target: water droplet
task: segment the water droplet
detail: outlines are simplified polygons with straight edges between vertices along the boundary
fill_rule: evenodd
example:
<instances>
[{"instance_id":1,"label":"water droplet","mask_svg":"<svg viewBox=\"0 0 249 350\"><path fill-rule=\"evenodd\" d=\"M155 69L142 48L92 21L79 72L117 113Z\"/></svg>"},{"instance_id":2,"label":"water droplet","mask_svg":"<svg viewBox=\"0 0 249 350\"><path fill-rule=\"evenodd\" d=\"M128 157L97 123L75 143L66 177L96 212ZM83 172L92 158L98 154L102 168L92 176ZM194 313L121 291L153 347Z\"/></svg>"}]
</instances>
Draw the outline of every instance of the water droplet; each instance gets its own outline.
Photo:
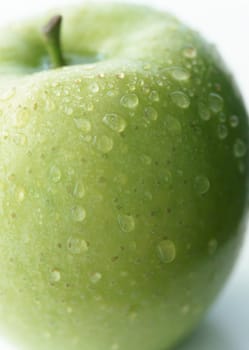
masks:
<instances>
[{"instance_id":1,"label":"water droplet","mask_svg":"<svg viewBox=\"0 0 249 350\"><path fill-rule=\"evenodd\" d=\"M158 112L152 107L147 107L144 112L144 116L146 123L149 123L157 120L158 116Z\"/></svg>"},{"instance_id":2,"label":"water droplet","mask_svg":"<svg viewBox=\"0 0 249 350\"><path fill-rule=\"evenodd\" d=\"M121 99L120 102L123 107L131 109L135 109L138 105L139 104L139 100L136 94L126 94L128 95L124 95Z\"/></svg>"},{"instance_id":3,"label":"water droplet","mask_svg":"<svg viewBox=\"0 0 249 350\"><path fill-rule=\"evenodd\" d=\"M150 100L154 102L156 102L160 101L160 99L159 95L157 91L153 90L153 92L152 90L149 96Z\"/></svg>"},{"instance_id":4,"label":"water droplet","mask_svg":"<svg viewBox=\"0 0 249 350\"><path fill-rule=\"evenodd\" d=\"M187 109L190 105L190 100L188 96L184 93L180 91L176 91L172 93L171 94L171 98L174 104L175 104L179 107L183 109Z\"/></svg>"},{"instance_id":5,"label":"water droplet","mask_svg":"<svg viewBox=\"0 0 249 350\"><path fill-rule=\"evenodd\" d=\"M190 305L186 304L187 305L184 305L181 309L182 314L186 315L187 314L190 312Z\"/></svg>"},{"instance_id":6,"label":"water droplet","mask_svg":"<svg viewBox=\"0 0 249 350\"><path fill-rule=\"evenodd\" d=\"M81 222L85 220L86 216L86 213L85 209L79 206L77 206L72 209L72 216L73 220L77 222Z\"/></svg>"},{"instance_id":7,"label":"water droplet","mask_svg":"<svg viewBox=\"0 0 249 350\"><path fill-rule=\"evenodd\" d=\"M99 151L103 152L101 153L106 153L110 152L113 148L113 140L107 136L103 135L97 139L97 144L96 144Z\"/></svg>"},{"instance_id":8,"label":"water droplet","mask_svg":"<svg viewBox=\"0 0 249 350\"><path fill-rule=\"evenodd\" d=\"M235 142L233 149L234 154L236 158L240 158L244 156L245 156L247 149L246 151L246 146L245 142L241 139L237 139Z\"/></svg>"},{"instance_id":9,"label":"water droplet","mask_svg":"<svg viewBox=\"0 0 249 350\"><path fill-rule=\"evenodd\" d=\"M171 263L175 260L176 256L176 248L174 242L170 240L166 239L160 242L157 247L157 252L160 259L162 263Z\"/></svg>"},{"instance_id":10,"label":"water droplet","mask_svg":"<svg viewBox=\"0 0 249 350\"><path fill-rule=\"evenodd\" d=\"M226 114L222 112L220 112L218 116L218 120L222 123L225 123L227 118L226 119Z\"/></svg>"},{"instance_id":11,"label":"water droplet","mask_svg":"<svg viewBox=\"0 0 249 350\"><path fill-rule=\"evenodd\" d=\"M182 129L180 122L175 118L174 117L169 115L169 116L166 117L165 121L165 125L167 129L168 132L174 136L178 136L181 135Z\"/></svg>"},{"instance_id":12,"label":"water droplet","mask_svg":"<svg viewBox=\"0 0 249 350\"><path fill-rule=\"evenodd\" d=\"M50 273L50 282L53 283L59 282L61 278L61 274L59 270L55 269L53 269Z\"/></svg>"},{"instance_id":13,"label":"water droplet","mask_svg":"<svg viewBox=\"0 0 249 350\"><path fill-rule=\"evenodd\" d=\"M52 182L57 183L61 180L61 173L60 169L56 166L52 166L50 170L50 174L49 175Z\"/></svg>"},{"instance_id":14,"label":"water droplet","mask_svg":"<svg viewBox=\"0 0 249 350\"><path fill-rule=\"evenodd\" d=\"M173 67L169 69L171 75L173 79L177 80L178 81L185 81L189 80L190 76L189 70L188 72L185 68L179 67Z\"/></svg>"},{"instance_id":15,"label":"water droplet","mask_svg":"<svg viewBox=\"0 0 249 350\"><path fill-rule=\"evenodd\" d=\"M170 171L168 169L165 174L164 180L166 184L170 184L172 180L172 175Z\"/></svg>"},{"instance_id":16,"label":"water droplet","mask_svg":"<svg viewBox=\"0 0 249 350\"><path fill-rule=\"evenodd\" d=\"M219 139L224 140L228 135L228 129L226 125L222 124L218 125L218 130L217 128L218 134Z\"/></svg>"},{"instance_id":17,"label":"water droplet","mask_svg":"<svg viewBox=\"0 0 249 350\"><path fill-rule=\"evenodd\" d=\"M222 111L224 102L223 98L218 94L214 93L210 93L209 96L209 107L212 112L216 114Z\"/></svg>"},{"instance_id":18,"label":"water droplet","mask_svg":"<svg viewBox=\"0 0 249 350\"><path fill-rule=\"evenodd\" d=\"M208 252L211 256L212 255L216 252L218 245L218 243L216 239L211 239L208 243Z\"/></svg>"},{"instance_id":19,"label":"water droplet","mask_svg":"<svg viewBox=\"0 0 249 350\"><path fill-rule=\"evenodd\" d=\"M238 116L234 115L232 115L229 119L230 126L233 128L236 128L239 124L239 120Z\"/></svg>"},{"instance_id":20,"label":"water droplet","mask_svg":"<svg viewBox=\"0 0 249 350\"><path fill-rule=\"evenodd\" d=\"M243 174L244 173L246 168L245 164L241 159L238 163L238 169L241 174Z\"/></svg>"},{"instance_id":21,"label":"water droplet","mask_svg":"<svg viewBox=\"0 0 249 350\"><path fill-rule=\"evenodd\" d=\"M77 119L74 119L74 122L77 128L81 131L85 133L87 133L91 131L91 124L89 120L81 118Z\"/></svg>"},{"instance_id":22,"label":"water droplet","mask_svg":"<svg viewBox=\"0 0 249 350\"><path fill-rule=\"evenodd\" d=\"M14 143L17 145L23 146L27 143L27 139L26 135L25 135L21 133L16 133L13 138Z\"/></svg>"},{"instance_id":23,"label":"water droplet","mask_svg":"<svg viewBox=\"0 0 249 350\"><path fill-rule=\"evenodd\" d=\"M123 79L125 78L125 73L123 72L121 72L117 74L117 77L122 80Z\"/></svg>"},{"instance_id":24,"label":"water droplet","mask_svg":"<svg viewBox=\"0 0 249 350\"><path fill-rule=\"evenodd\" d=\"M134 230L135 228L135 221L133 217L134 216L128 215L118 215L118 222L122 231L125 232L130 232Z\"/></svg>"},{"instance_id":25,"label":"water droplet","mask_svg":"<svg viewBox=\"0 0 249 350\"><path fill-rule=\"evenodd\" d=\"M5 91L0 95L0 99L1 101L5 101L9 100L14 97L16 93L16 88L14 87L12 87L10 88Z\"/></svg>"},{"instance_id":26,"label":"water droplet","mask_svg":"<svg viewBox=\"0 0 249 350\"><path fill-rule=\"evenodd\" d=\"M14 126L17 128L22 128L26 127L29 122L30 116L27 110L25 109L18 111L14 116Z\"/></svg>"},{"instance_id":27,"label":"water droplet","mask_svg":"<svg viewBox=\"0 0 249 350\"><path fill-rule=\"evenodd\" d=\"M196 58L197 54L197 50L194 47L190 46L185 48L184 47L183 54L186 58L187 58L191 59Z\"/></svg>"},{"instance_id":28,"label":"water droplet","mask_svg":"<svg viewBox=\"0 0 249 350\"><path fill-rule=\"evenodd\" d=\"M90 84L88 88L89 88L89 90L93 93L98 93L100 88L99 87L98 83L96 82L94 82Z\"/></svg>"},{"instance_id":29,"label":"water droplet","mask_svg":"<svg viewBox=\"0 0 249 350\"><path fill-rule=\"evenodd\" d=\"M75 254L80 254L80 253L88 251L88 245L86 241L82 239L78 235L77 237L73 236L75 237L70 237L67 242L67 248L70 253Z\"/></svg>"},{"instance_id":30,"label":"water droplet","mask_svg":"<svg viewBox=\"0 0 249 350\"><path fill-rule=\"evenodd\" d=\"M95 272L90 278L91 282L95 284L99 282L102 278L102 274L98 272Z\"/></svg>"},{"instance_id":31,"label":"water droplet","mask_svg":"<svg viewBox=\"0 0 249 350\"><path fill-rule=\"evenodd\" d=\"M196 176L194 183L194 187L196 192L201 195L202 195L208 192L209 188L210 188L210 184L209 179L205 176Z\"/></svg>"},{"instance_id":32,"label":"water droplet","mask_svg":"<svg viewBox=\"0 0 249 350\"><path fill-rule=\"evenodd\" d=\"M84 185L80 182L77 182L75 185L73 192L73 195L78 198L81 199L84 197L85 193L85 189Z\"/></svg>"},{"instance_id":33,"label":"water droplet","mask_svg":"<svg viewBox=\"0 0 249 350\"><path fill-rule=\"evenodd\" d=\"M73 113L74 112L72 107L68 107L68 106L64 108L64 111L66 115L71 116Z\"/></svg>"},{"instance_id":34,"label":"water droplet","mask_svg":"<svg viewBox=\"0 0 249 350\"><path fill-rule=\"evenodd\" d=\"M204 103L200 103L198 108L199 112L199 114L200 118L204 121L206 121L210 120L211 116L210 112L206 105Z\"/></svg>"},{"instance_id":35,"label":"water droplet","mask_svg":"<svg viewBox=\"0 0 249 350\"><path fill-rule=\"evenodd\" d=\"M105 124L111 129L119 133L123 132L125 130L126 126L126 121L120 116L116 114L112 113L113 114L106 114L103 119L103 123Z\"/></svg>"},{"instance_id":36,"label":"water droplet","mask_svg":"<svg viewBox=\"0 0 249 350\"><path fill-rule=\"evenodd\" d=\"M23 202L25 198L25 192L24 188L18 188L16 196L18 202Z\"/></svg>"},{"instance_id":37,"label":"water droplet","mask_svg":"<svg viewBox=\"0 0 249 350\"><path fill-rule=\"evenodd\" d=\"M111 350L119 350L119 345L115 343L115 345L114 343L111 347Z\"/></svg>"},{"instance_id":38,"label":"water droplet","mask_svg":"<svg viewBox=\"0 0 249 350\"><path fill-rule=\"evenodd\" d=\"M144 154L144 155L141 156L141 158L142 162L146 165L150 165L152 162L151 156L150 158L149 156Z\"/></svg>"}]
</instances>

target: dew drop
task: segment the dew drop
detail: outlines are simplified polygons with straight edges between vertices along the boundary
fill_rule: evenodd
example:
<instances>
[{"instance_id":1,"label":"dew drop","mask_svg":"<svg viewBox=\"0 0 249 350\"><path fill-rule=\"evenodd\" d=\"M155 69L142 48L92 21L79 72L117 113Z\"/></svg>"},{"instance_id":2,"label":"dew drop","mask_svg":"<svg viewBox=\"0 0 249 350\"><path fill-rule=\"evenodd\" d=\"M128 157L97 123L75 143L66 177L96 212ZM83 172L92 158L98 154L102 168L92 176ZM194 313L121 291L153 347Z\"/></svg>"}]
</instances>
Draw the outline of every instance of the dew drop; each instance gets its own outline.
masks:
<instances>
[{"instance_id":1,"label":"dew drop","mask_svg":"<svg viewBox=\"0 0 249 350\"><path fill-rule=\"evenodd\" d=\"M179 107L183 109L187 109L190 105L190 100L188 96L184 93L180 91L176 91L172 93L171 94L171 98L174 104L175 104Z\"/></svg>"},{"instance_id":2,"label":"dew drop","mask_svg":"<svg viewBox=\"0 0 249 350\"><path fill-rule=\"evenodd\" d=\"M77 128L84 133L89 133L91 130L91 124L89 120L81 118L77 119L74 119L74 122Z\"/></svg>"},{"instance_id":3,"label":"dew drop","mask_svg":"<svg viewBox=\"0 0 249 350\"><path fill-rule=\"evenodd\" d=\"M217 130L219 139L224 140L228 135L228 129L226 125L222 124L221 124L217 126L219 127L218 128Z\"/></svg>"},{"instance_id":4,"label":"dew drop","mask_svg":"<svg viewBox=\"0 0 249 350\"><path fill-rule=\"evenodd\" d=\"M200 103L198 107L200 119L204 120L202 121L206 121L210 120L211 116L209 109L208 109L204 103Z\"/></svg>"},{"instance_id":5,"label":"dew drop","mask_svg":"<svg viewBox=\"0 0 249 350\"><path fill-rule=\"evenodd\" d=\"M141 161L146 165L151 165L152 161L151 157L149 157L149 156L144 154L144 155L141 156Z\"/></svg>"},{"instance_id":6,"label":"dew drop","mask_svg":"<svg viewBox=\"0 0 249 350\"><path fill-rule=\"evenodd\" d=\"M158 92L155 90L151 91L151 92L149 96L150 100L154 102L159 102L160 100L160 98Z\"/></svg>"},{"instance_id":7,"label":"dew drop","mask_svg":"<svg viewBox=\"0 0 249 350\"><path fill-rule=\"evenodd\" d=\"M75 185L73 192L73 195L77 198L82 199L84 197L85 193L85 189L84 185L80 182L77 182Z\"/></svg>"},{"instance_id":8,"label":"dew drop","mask_svg":"<svg viewBox=\"0 0 249 350\"><path fill-rule=\"evenodd\" d=\"M61 274L59 270L55 269L53 269L50 273L50 281L51 283L55 283L59 282L61 278Z\"/></svg>"},{"instance_id":9,"label":"dew drop","mask_svg":"<svg viewBox=\"0 0 249 350\"><path fill-rule=\"evenodd\" d=\"M119 133L123 132L125 130L126 126L126 122L122 117L117 114L111 113L113 114L106 114L103 118L103 123L109 127L111 129Z\"/></svg>"},{"instance_id":10,"label":"dew drop","mask_svg":"<svg viewBox=\"0 0 249 350\"><path fill-rule=\"evenodd\" d=\"M85 220L86 216L86 213L85 209L79 206L77 206L72 209L72 216L73 220L77 222L81 222Z\"/></svg>"},{"instance_id":11,"label":"dew drop","mask_svg":"<svg viewBox=\"0 0 249 350\"><path fill-rule=\"evenodd\" d=\"M14 126L17 128L22 128L26 127L29 122L30 116L27 110L25 108L24 110L17 112L14 116Z\"/></svg>"},{"instance_id":12,"label":"dew drop","mask_svg":"<svg viewBox=\"0 0 249 350\"><path fill-rule=\"evenodd\" d=\"M185 69L181 67L174 67L169 69L170 73L173 79L179 81L185 81L189 80L190 76L190 72Z\"/></svg>"},{"instance_id":13,"label":"dew drop","mask_svg":"<svg viewBox=\"0 0 249 350\"><path fill-rule=\"evenodd\" d=\"M177 120L179 119L173 118L175 117L168 115L165 120L165 125L167 129L168 132L174 136L178 136L181 135L182 130L181 123Z\"/></svg>"},{"instance_id":14,"label":"dew drop","mask_svg":"<svg viewBox=\"0 0 249 350\"><path fill-rule=\"evenodd\" d=\"M245 156L246 152L246 145L244 141L240 139L237 139L235 142L233 149L234 155L236 158L240 158Z\"/></svg>"},{"instance_id":15,"label":"dew drop","mask_svg":"<svg viewBox=\"0 0 249 350\"><path fill-rule=\"evenodd\" d=\"M208 178L205 176L196 176L194 183L194 187L196 192L201 195L202 195L208 192L210 187L210 183Z\"/></svg>"},{"instance_id":16,"label":"dew drop","mask_svg":"<svg viewBox=\"0 0 249 350\"><path fill-rule=\"evenodd\" d=\"M139 100L136 94L126 94L128 95L124 95L121 99L120 102L123 107L131 109L135 109L138 105L139 104Z\"/></svg>"},{"instance_id":17,"label":"dew drop","mask_svg":"<svg viewBox=\"0 0 249 350\"><path fill-rule=\"evenodd\" d=\"M216 239L211 239L208 243L208 252L211 256L212 255L216 252L218 245L218 243Z\"/></svg>"},{"instance_id":18,"label":"dew drop","mask_svg":"<svg viewBox=\"0 0 249 350\"><path fill-rule=\"evenodd\" d=\"M185 48L184 47L183 53L184 57L191 59L196 58L197 54L197 50L194 47L190 46Z\"/></svg>"},{"instance_id":19,"label":"dew drop","mask_svg":"<svg viewBox=\"0 0 249 350\"><path fill-rule=\"evenodd\" d=\"M20 202L20 203L24 201L25 197L25 192L24 188L19 188L17 191L16 197L18 202Z\"/></svg>"},{"instance_id":20,"label":"dew drop","mask_svg":"<svg viewBox=\"0 0 249 350\"><path fill-rule=\"evenodd\" d=\"M24 146L26 143L27 145L27 139L26 135L25 135L21 133L16 133L13 138L14 143L17 145Z\"/></svg>"},{"instance_id":21,"label":"dew drop","mask_svg":"<svg viewBox=\"0 0 249 350\"><path fill-rule=\"evenodd\" d=\"M102 274L99 272L95 272L90 278L91 282L95 284L99 282L102 278Z\"/></svg>"},{"instance_id":22,"label":"dew drop","mask_svg":"<svg viewBox=\"0 0 249 350\"><path fill-rule=\"evenodd\" d=\"M214 93L210 93L209 96L208 100L209 102L209 107L212 112L216 114L222 111L224 102L223 98L218 94Z\"/></svg>"},{"instance_id":23,"label":"dew drop","mask_svg":"<svg viewBox=\"0 0 249 350\"><path fill-rule=\"evenodd\" d=\"M146 122L151 123L149 122L156 121L158 117L158 112L152 107L148 107L146 108L145 109L145 118Z\"/></svg>"},{"instance_id":24,"label":"dew drop","mask_svg":"<svg viewBox=\"0 0 249 350\"><path fill-rule=\"evenodd\" d=\"M98 93L100 88L99 89L99 84L98 86L97 82L94 82L89 85L89 90L93 93Z\"/></svg>"},{"instance_id":25,"label":"dew drop","mask_svg":"<svg viewBox=\"0 0 249 350\"><path fill-rule=\"evenodd\" d=\"M175 260L176 256L176 248L174 242L170 240L166 239L160 242L157 247L157 253L162 263L171 263Z\"/></svg>"},{"instance_id":26,"label":"dew drop","mask_svg":"<svg viewBox=\"0 0 249 350\"><path fill-rule=\"evenodd\" d=\"M234 115L232 115L231 117L230 115L229 121L230 125L232 128L236 128L239 124L239 120L238 116Z\"/></svg>"},{"instance_id":27,"label":"dew drop","mask_svg":"<svg viewBox=\"0 0 249 350\"><path fill-rule=\"evenodd\" d=\"M61 173L60 169L56 166L52 166L50 170L49 176L52 182L57 183L61 180Z\"/></svg>"},{"instance_id":28,"label":"dew drop","mask_svg":"<svg viewBox=\"0 0 249 350\"><path fill-rule=\"evenodd\" d=\"M119 350L119 345L115 343L115 345L114 343L111 347L111 350Z\"/></svg>"},{"instance_id":29,"label":"dew drop","mask_svg":"<svg viewBox=\"0 0 249 350\"><path fill-rule=\"evenodd\" d=\"M87 242L79 237L70 237L67 242L67 248L70 253L75 254L80 254L83 252L89 251L88 250L88 246Z\"/></svg>"},{"instance_id":30,"label":"dew drop","mask_svg":"<svg viewBox=\"0 0 249 350\"><path fill-rule=\"evenodd\" d=\"M164 179L165 183L169 185L171 183L172 179L172 175L170 171L168 169L165 174Z\"/></svg>"},{"instance_id":31,"label":"dew drop","mask_svg":"<svg viewBox=\"0 0 249 350\"><path fill-rule=\"evenodd\" d=\"M7 101L14 97L16 94L16 88L14 87L12 87L10 88L5 91L0 96L0 100L3 101Z\"/></svg>"},{"instance_id":32,"label":"dew drop","mask_svg":"<svg viewBox=\"0 0 249 350\"><path fill-rule=\"evenodd\" d=\"M122 231L125 232L130 232L134 230L135 228L135 221L133 217L134 216L128 215L118 215L118 222Z\"/></svg>"},{"instance_id":33,"label":"dew drop","mask_svg":"<svg viewBox=\"0 0 249 350\"><path fill-rule=\"evenodd\" d=\"M186 304L187 305L184 305L181 309L182 314L187 315L185 314L189 314L190 310L190 305Z\"/></svg>"},{"instance_id":34,"label":"dew drop","mask_svg":"<svg viewBox=\"0 0 249 350\"><path fill-rule=\"evenodd\" d=\"M64 109L64 113L69 116L71 116L73 113L74 112L72 107L65 107Z\"/></svg>"},{"instance_id":35,"label":"dew drop","mask_svg":"<svg viewBox=\"0 0 249 350\"><path fill-rule=\"evenodd\" d=\"M97 139L96 144L98 150L103 153L106 153L110 152L113 148L113 140L107 136L106 135L102 135Z\"/></svg>"}]
</instances>

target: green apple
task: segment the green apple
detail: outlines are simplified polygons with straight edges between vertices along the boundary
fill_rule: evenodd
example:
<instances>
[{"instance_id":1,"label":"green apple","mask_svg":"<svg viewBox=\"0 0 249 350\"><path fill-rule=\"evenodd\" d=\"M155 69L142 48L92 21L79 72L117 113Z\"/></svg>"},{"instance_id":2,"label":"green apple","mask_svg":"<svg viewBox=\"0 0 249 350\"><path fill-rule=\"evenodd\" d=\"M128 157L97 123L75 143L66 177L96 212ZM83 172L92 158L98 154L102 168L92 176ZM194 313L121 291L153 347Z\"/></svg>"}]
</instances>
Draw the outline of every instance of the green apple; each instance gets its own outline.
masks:
<instances>
[{"instance_id":1,"label":"green apple","mask_svg":"<svg viewBox=\"0 0 249 350\"><path fill-rule=\"evenodd\" d=\"M62 10L63 22L60 39L60 17L53 18L41 33L41 29L52 15L1 30L0 37L0 216L0 266L0 332L22 350L159 350L171 348L194 328L227 279L239 250L244 230L248 196L248 121L244 105L231 76L213 46L205 42L201 36L170 15L145 7L117 4L87 4L79 8Z\"/></svg>"}]
</instances>

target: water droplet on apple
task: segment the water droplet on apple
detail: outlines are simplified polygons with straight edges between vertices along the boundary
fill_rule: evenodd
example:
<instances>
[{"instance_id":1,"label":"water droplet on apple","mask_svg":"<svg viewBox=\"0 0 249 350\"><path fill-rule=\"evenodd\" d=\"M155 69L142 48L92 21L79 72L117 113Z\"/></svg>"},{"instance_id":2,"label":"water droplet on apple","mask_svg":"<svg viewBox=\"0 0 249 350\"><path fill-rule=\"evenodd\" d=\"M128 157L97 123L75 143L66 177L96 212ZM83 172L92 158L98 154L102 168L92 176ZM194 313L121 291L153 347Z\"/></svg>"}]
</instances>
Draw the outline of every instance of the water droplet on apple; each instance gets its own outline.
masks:
<instances>
[{"instance_id":1,"label":"water droplet on apple","mask_svg":"<svg viewBox=\"0 0 249 350\"><path fill-rule=\"evenodd\" d=\"M179 119L173 118L175 117L168 115L165 120L165 125L167 129L167 131L171 134L175 136L177 136L181 135L182 130L181 123L177 120Z\"/></svg>"},{"instance_id":2,"label":"water droplet on apple","mask_svg":"<svg viewBox=\"0 0 249 350\"><path fill-rule=\"evenodd\" d=\"M123 107L131 109L135 109L138 105L139 104L139 100L136 94L126 94L128 95L124 95L121 99L120 102Z\"/></svg>"},{"instance_id":3,"label":"water droplet on apple","mask_svg":"<svg viewBox=\"0 0 249 350\"><path fill-rule=\"evenodd\" d=\"M27 110L25 109L18 111L14 116L14 126L17 128L22 128L26 127L29 122L30 118L30 116Z\"/></svg>"},{"instance_id":4,"label":"water droplet on apple","mask_svg":"<svg viewBox=\"0 0 249 350\"><path fill-rule=\"evenodd\" d=\"M210 183L208 178L205 176L196 176L194 183L194 187L197 193L201 195L202 195L208 192L210 187Z\"/></svg>"},{"instance_id":5,"label":"water droplet on apple","mask_svg":"<svg viewBox=\"0 0 249 350\"><path fill-rule=\"evenodd\" d=\"M197 50L194 47L190 46L185 48L184 47L183 53L184 57L191 59L192 59L196 58L197 54Z\"/></svg>"},{"instance_id":6,"label":"water droplet on apple","mask_svg":"<svg viewBox=\"0 0 249 350\"><path fill-rule=\"evenodd\" d=\"M147 107L144 112L144 116L146 123L149 123L157 120L158 116L158 112L152 107Z\"/></svg>"},{"instance_id":7,"label":"water droplet on apple","mask_svg":"<svg viewBox=\"0 0 249 350\"><path fill-rule=\"evenodd\" d=\"M141 157L141 161L146 165L151 165L152 161L151 157L150 157L147 155L143 154Z\"/></svg>"},{"instance_id":8,"label":"water droplet on apple","mask_svg":"<svg viewBox=\"0 0 249 350\"><path fill-rule=\"evenodd\" d=\"M120 215L122 214L118 215L118 222L122 231L125 232L130 232L134 230L135 228L135 221L133 217L134 216L128 215Z\"/></svg>"},{"instance_id":9,"label":"water droplet on apple","mask_svg":"<svg viewBox=\"0 0 249 350\"><path fill-rule=\"evenodd\" d=\"M25 192L24 188L20 187L22 188L18 188L16 196L18 202L20 202L20 203L24 201L25 197Z\"/></svg>"},{"instance_id":10,"label":"water droplet on apple","mask_svg":"<svg viewBox=\"0 0 249 350\"><path fill-rule=\"evenodd\" d=\"M177 80L178 81L185 81L189 80L190 76L189 70L188 72L185 68L179 67L173 67L169 69L171 75L173 79Z\"/></svg>"},{"instance_id":11,"label":"water droplet on apple","mask_svg":"<svg viewBox=\"0 0 249 350\"><path fill-rule=\"evenodd\" d=\"M211 239L208 243L208 252L211 256L212 255L216 252L218 245L218 243L216 239Z\"/></svg>"},{"instance_id":12,"label":"water droplet on apple","mask_svg":"<svg viewBox=\"0 0 249 350\"><path fill-rule=\"evenodd\" d=\"M102 135L97 139L97 143L96 144L99 151L103 153L107 153L111 151L113 148L113 140L107 136L106 135Z\"/></svg>"},{"instance_id":13,"label":"water droplet on apple","mask_svg":"<svg viewBox=\"0 0 249 350\"><path fill-rule=\"evenodd\" d=\"M122 80L123 79L125 78L125 73L121 72L117 74L117 77Z\"/></svg>"},{"instance_id":14,"label":"water droplet on apple","mask_svg":"<svg viewBox=\"0 0 249 350\"><path fill-rule=\"evenodd\" d=\"M114 343L111 347L111 350L119 350L119 345L115 343L115 345Z\"/></svg>"},{"instance_id":15,"label":"water droplet on apple","mask_svg":"<svg viewBox=\"0 0 249 350\"><path fill-rule=\"evenodd\" d=\"M0 100L3 101L7 101L14 97L16 94L16 88L14 87L10 87L12 88L8 88L5 92L0 95Z\"/></svg>"},{"instance_id":16,"label":"water droplet on apple","mask_svg":"<svg viewBox=\"0 0 249 350\"><path fill-rule=\"evenodd\" d=\"M149 96L150 100L154 102L159 102L160 100L160 99L159 95L157 91L153 90L153 92L152 90Z\"/></svg>"},{"instance_id":17,"label":"water droplet on apple","mask_svg":"<svg viewBox=\"0 0 249 350\"><path fill-rule=\"evenodd\" d=\"M77 222L81 222L85 220L86 216L86 213L85 209L79 206L77 206L72 209L72 216L73 220Z\"/></svg>"},{"instance_id":18,"label":"water droplet on apple","mask_svg":"<svg viewBox=\"0 0 249 350\"><path fill-rule=\"evenodd\" d=\"M73 236L75 237L70 237L67 242L67 248L70 253L75 254L79 254L88 250L88 245L86 241L82 239L78 236Z\"/></svg>"},{"instance_id":19,"label":"water droplet on apple","mask_svg":"<svg viewBox=\"0 0 249 350\"><path fill-rule=\"evenodd\" d=\"M111 129L119 133L123 132L125 130L126 126L126 122L122 117L117 114L111 113L113 114L106 114L103 119L103 123L109 127Z\"/></svg>"},{"instance_id":20,"label":"water droplet on apple","mask_svg":"<svg viewBox=\"0 0 249 350\"><path fill-rule=\"evenodd\" d=\"M14 143L17 145L23 146L26 145L27 141L27 139L26 135L25 135L21 133L16 133L13 138Z\"/></svg>"},{"instance_id":21,"label":"water droplet on apple","mask_svg":"<svg viewBox=\"0 0 249 350\"><path fill-rule=\"evenodd\" d=\"M57 269L53 269L50 273L50 281L51 283L55 283L59 282L61 278L61 274L59 270Z\"/></svg>"},{"instance_id":22,"label":"water droplet on apple","mask_svg":"<svg viewBox=\"0 0 249 350\"><path fill-rule=\"evenodd\" d=\"M228 135L228 129L226 125L222 124L221 124L219 125L218 126L218 135L219 139L224 140Z\"/></svg>"},{"instance_id":23,"label":"water droplet on apple","mask_svg":"<svg viewBox=\"0 0 249 350\"><path fill-rule=\"evenodd\" d=\"M102 278L102 274L99 272L95 272L90 278L91 282L95 284L99 282Z\"/></svg>"},{"instance_id":24,"label":"water droplet on apple","mask_svg":"<svg viewBox=\"0 0 249 350\"><path fill-rule=\"evenodd\" d=\"M164 239L158 244L157 249L157 253L162 263L171 263L175 260L176 256L176 248L174 242L168 239Z\"/></svg>"},{"instance_id":25,"label":"water droplet on apple","mask_svg":"<svg viewBox=\"0 0 249 350\"><path fill-rule=\"evenodd\" d=\"M52 166L50 170L50 174L49 175L52 182L57 183L61 180L61 173L60 169L56 166Z\"/></svg>"},{"instance_id":26,"label":"water droplet on apple","mask_svg":"<svg viewBox=\"0 0 249 350\"><path fill-rule=\"evenodd\" d=\"M244 173L246 168L245 164L241 159L238 163L238 169L241 174L243 174Z\"/></svg>"},{"instance_id":27,"label":"water droplet on apple","mask_svg":"<svg viewBox=\"0 0 249 350\"><path fill-rule=\"evenodd\" d=\"M166 184L170 184L172 180L172 175L170 171L168 169L165 173L165 175L164 180Z\"/></svg>"},{"instance_id":28,"label":"water droplet on apple","mask_svg":"<svg viewBox=\"0 0 249 350\"><path fill-rule=\"evenodd\" d=\"M80 182L77 182L75 185L73 192L73 195L77 198L82 199L84 197L85 193L85 189L84 185Z\"/></svg>"},{"instance_id":29,"label":"water droplet on apple","mask_svg":"<svg viewBox=\"0 0 249 350\"><path fill-rule=\"evenodd\" d=\"M175 104L179 107L183 109L187 109L190 105L190 100L188 96L184 93L180 91L176 91L172 93L171 94L171 98L174 104Z\"/></svg>"},{"instance_id":30,"label":"water droplet on apple","mask_svg":"<svg viewBox=\"0 0 249 350\"><path fill-rule=\"evenodd\" d=\"M218 94L214 93L210 93L209 96L209 107L212 112L216 114L222 111L224 102L223 98Z\"/></svg>"},{"instance_id":31,"label":"water droplet on apple","mask_svg":"<svg viewBox=\"0 0 249 350\"><path fill-rule=\"evenodd\" d=\"M89 120L81 118L76 119L75 117L74 122L75 124L78 129L84 133L89 133L91 130L91 124Z\"/></svg>"},{"instance_id":32,"label":"water droplet on apple","mask_svg":"<svg viewBox=\"0 0 249 350\"><path fill-rule=\"evenodd\" d=\"M182 314L186 315L189 314L190 310L190 305L186 304L187 305L184 305L181 309Z\"/></svg>"},{"instance_id":33,"label":"water droplet on apple","mask_svg":"<svg viewBox=\"0 0 249 350\"><path fill-rule=\"evenodd\" d=\"M231 117L230 115L229 121L230 125L232 128L236 128L239 124L239 120L238 116L234 115L232 115Z\"/></svg>"},{"instance_id":34,"label":"water droplet on apple","mask_svg":"<svg viewBox=\"0 0 249 350\"><path fill-rule=\"evenodd\" d=\"M98 83L96 82L94 82L89 85L89 90L93 93L98 93L100 88L99 87Z\"/></svg>"},{"instance_id":35,"label":"water droplet on apple","mask_svg":"<svg viewBox=\"0 0 249 350\"><path fill-rule=\"evenodd\" d=\"M240 158L244 156L245 156L246 152L246 146L245 142L241 139L237 139L235 142L233 149L234 155L236 158Z\"/></svg>"},{"instance_id":36,"label":"water droplet on apple","mask_svg":"<svg viewBox=\"0 0 249 350\"><path fill-rule=\"evenodd\" d=\"M199 112L199 114L200 118L204 121L206 121L210 120L211 116L209 109L208 109L204 103L200 103L198 108Z\"/></svg>"},{"instance_id":37,"label":"water droplet on apple","mask_svg":"<svg viewBox=\"0 0 249 350\"><path fill-rule=\"evenodd\" d=\"M64 109L64 113L69 116L71 116L73 113L74 112L72 107L65 107Z\"/></svg>"}]
</instances>

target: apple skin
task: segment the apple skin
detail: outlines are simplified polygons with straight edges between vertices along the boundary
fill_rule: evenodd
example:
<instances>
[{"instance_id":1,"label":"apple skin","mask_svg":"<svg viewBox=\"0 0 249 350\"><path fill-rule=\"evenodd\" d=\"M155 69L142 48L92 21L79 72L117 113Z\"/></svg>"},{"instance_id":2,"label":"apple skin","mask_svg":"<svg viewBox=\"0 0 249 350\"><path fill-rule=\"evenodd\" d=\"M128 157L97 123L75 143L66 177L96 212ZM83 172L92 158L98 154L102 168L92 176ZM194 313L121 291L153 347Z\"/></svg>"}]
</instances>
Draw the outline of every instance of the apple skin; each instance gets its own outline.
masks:
<instances>
[{"instance_id":1,"label":"apple skin","mask_svg":"<svg viewBox=\"0 0 249 350\"><path fill-rule=\"evenodd\" d=\"M129 5L88 5L79 8L62 10L64 21L62 37L64 51L69 59L82 63L57 69L42 70L47 59L40 29L48 17L8 28L0 32L0 123L1 127L0 178L0 248L1 277L0 282L0 332L18 345L17 349L59 350L159 350L171 348L195 327L224 284L234 264L243 236L248 205L248 125L247 114L235 83L215 49L196 33L171 16L148 8Z\"/></svg>"}]
</instances>

